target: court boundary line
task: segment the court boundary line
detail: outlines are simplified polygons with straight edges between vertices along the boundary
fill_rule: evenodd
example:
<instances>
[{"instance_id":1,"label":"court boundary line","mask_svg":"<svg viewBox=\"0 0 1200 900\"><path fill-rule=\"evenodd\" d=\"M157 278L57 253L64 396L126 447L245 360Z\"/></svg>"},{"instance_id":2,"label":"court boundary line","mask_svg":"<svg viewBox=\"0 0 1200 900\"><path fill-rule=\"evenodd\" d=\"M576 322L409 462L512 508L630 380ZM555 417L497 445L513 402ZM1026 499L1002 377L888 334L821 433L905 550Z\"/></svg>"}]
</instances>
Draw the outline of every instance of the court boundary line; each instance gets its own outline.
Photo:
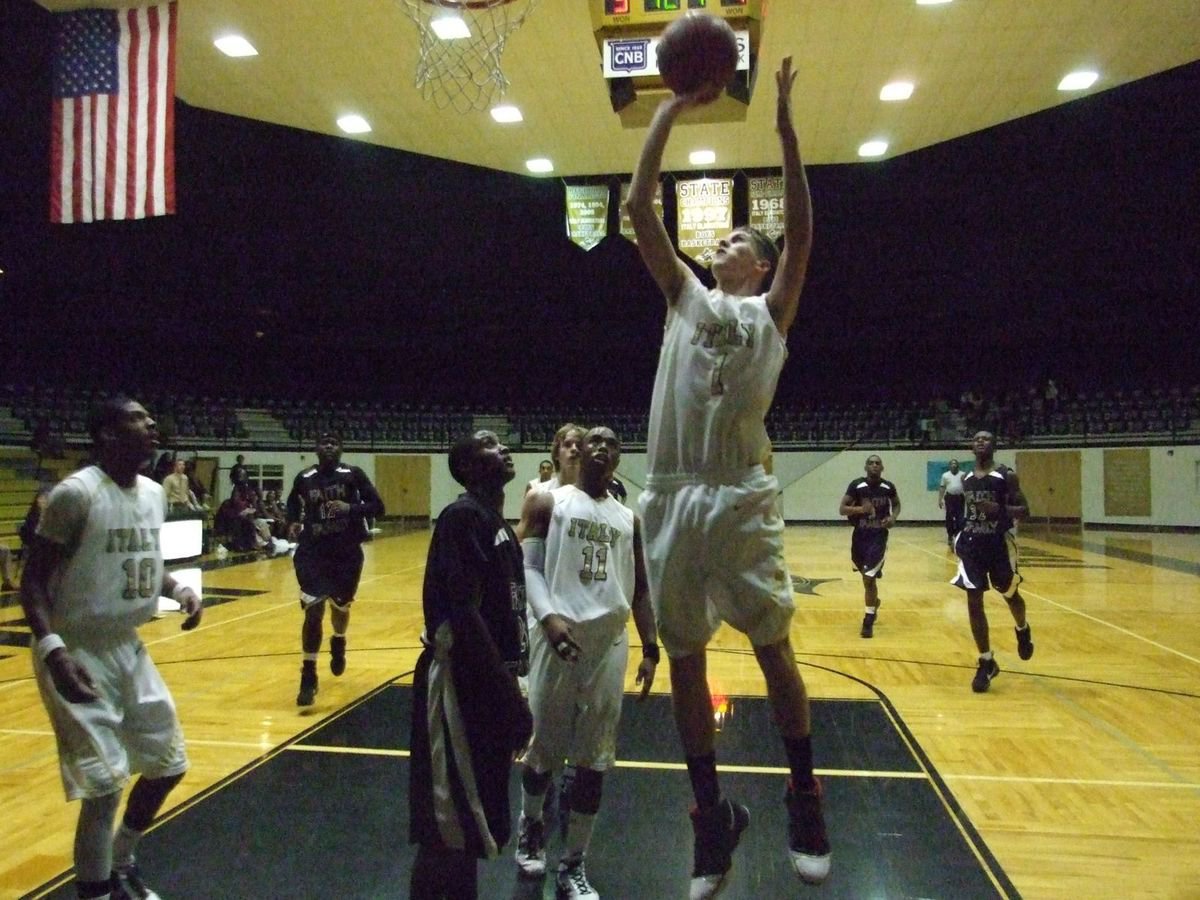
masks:
<instances>
[{"instance_id":1,"label":"court boundary line","mask_svg":"<svg viewBox=\"0 0 1200 900\"><path fill-rule=\"evenodd\" d=\"M1021 593L1025 596L1033 597L1067 612L1104 626L1168 653L1179 657L1200 666L1200 659L1093 615L1065 604L1023 587L1026 582L1022 578L1022 586ZM941 555L910 541L900 539L900 542L919 551L938 558L943 558Z\"/></svg>"}]
</instances>

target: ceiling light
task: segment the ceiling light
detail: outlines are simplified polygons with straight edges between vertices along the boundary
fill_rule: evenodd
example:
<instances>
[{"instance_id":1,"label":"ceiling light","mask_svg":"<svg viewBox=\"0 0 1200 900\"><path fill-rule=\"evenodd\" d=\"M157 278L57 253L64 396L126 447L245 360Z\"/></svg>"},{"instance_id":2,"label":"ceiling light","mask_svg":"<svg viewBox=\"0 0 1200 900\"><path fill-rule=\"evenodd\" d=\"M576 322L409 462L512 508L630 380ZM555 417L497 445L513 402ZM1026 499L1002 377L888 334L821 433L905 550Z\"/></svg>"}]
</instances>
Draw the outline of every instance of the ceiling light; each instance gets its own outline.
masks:
<instances>
[{"instance_id":1,"label":"ceiling light","mask_svg":"<svg viewBox=\"0 0 1200 900\"><path fill-rule=\"evenodd\" d=\"M337 123L340 128L345 132L349 134L356 134L370 132L372 128L367 121L362 116L355 114L349 114L338 118Z\"/></svg>"},{"instance_id":2,"label":"ceiling light","mask_svg":"<svg viewBox=\"0 0 1200 900\"><path fill-rule=\"evenodd\" d=\"M523 116L519 108L511 105L494 106L490 111L492 118L498 123L514 123L523 121Z\"/></svg>"},{"instance_id":3,"label":"ceiling light","mask_svg":"<svg viewBox=\"0 0 1200 900\"><path fill-rule=\"evenodd\" d=\"M886 85L881 89L879 97L883 101L895 101L906 100L910 98L913 92L914 86L911 82L893 82Z\"/></svg>"},{"instance_id":4,"label":"ceiling light","mask_svg":"<svg viewBox=\"0 0 1200 900\"><path fill-rule=\"evenodd\" d=\"M257 49L246 39L239 35L228 35L215 40L214 45L224 54L231 57L247 57L259 55Z\"/></svg>"},{"instance_id":5,"label":"ceiling light","mask_svg":"<svg viewBox=\"0 0 1200 900\"><path fill-rule=\"evenodd\" d=\"M716 155L714 151L710 150L696 150L689 153L689 162L694 165L709 165L715 163Z\"/></svg>"},{"instance_id":6,"label":"ceiling light","mask_svg":"<svg viewBox=\"0 0 1200 900\"><path fill-rule=\"evenodd\" d=\"M939 5L947 3L952 2L952 0L916 0L917 5Z\"/></svg>"},{"instance_id":7,"label":"ceiling light","mask_svg":"<svg viewBox=\"0 0 1200 900\"><path fill-rule=\"evenodd\" d=\"M551 160L544 158L534 158L526 161L526 167L530 172L540 174L548 173L554 170Z\"/></svg>"},{"instance_id":8,"label":"ceiling light","mask_svg":"<svg viewBox=\"0 0 1200 900\"><path fill-rule=\"evenodd\" d=\"M888 145L887 141L875 140L863 143L858 149L858 155L861 157L875 157L882 156L888 150Z\"/></svg>"},{"instance_id":9,"label":"ceiling light","mask_svg":"<svg viewBox=\"0 0 1200 900\"><path fill-rule=\"evenodd\" d=\"M1098 78L1098 73L1091 71L1076 71L1065 76L1058 84L1058 90L1065 91L1082 90L1092 86Z\"/></svg>"},{"instance_id":10,"label":"ceiling light","mask_svg":"<svg viewBox=\"0 0 1200 900\"><path fill-rule=\"evenodd\" d=\"M445 41L470 38L470 29L460 15L449 13L443 15L437 15L430 21L430 26L438 38Z\"/></svg>"}]
</instances>

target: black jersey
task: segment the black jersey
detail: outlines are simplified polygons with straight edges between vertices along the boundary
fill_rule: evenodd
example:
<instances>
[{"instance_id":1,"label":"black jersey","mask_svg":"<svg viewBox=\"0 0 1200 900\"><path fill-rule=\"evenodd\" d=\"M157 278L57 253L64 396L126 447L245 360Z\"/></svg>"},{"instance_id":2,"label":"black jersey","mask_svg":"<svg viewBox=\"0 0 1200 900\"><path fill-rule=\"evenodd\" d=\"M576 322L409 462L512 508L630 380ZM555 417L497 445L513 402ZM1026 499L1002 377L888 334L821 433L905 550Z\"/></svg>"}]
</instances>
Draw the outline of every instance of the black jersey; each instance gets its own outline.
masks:
<instances>
[{"instance_id":1,"label":"black jersey","mask_svg":"<svg viewBox=\"0 0 1200 900\"><path fill-rule=\"evenodd\" d=\"M465 492L443 510L436 523L429 548L423 593L423 604L426 635L432 638L440 626L474 597L479 596L478 610L506 666L513 672L525 672L528 661L528 646L523 558L515 533L499 513Z\"/></svg>"},{"instance_id":2,"label":"black jersey","mask_svg":"<svg viewBox=\"0 0 1200 900\"><path fill-rule=\"evenodd\" d=\"M316 465L297 474L287 501L287 515L289 523L298 521L304 525L298 542L306 544L316 541L333 543L360 544L368 535L364 519L384 515L384 504L374 486L361 468L340 463L327 471ZM347 514L335 512L329 505L331 501L343 501L351 505Z\"/></svg>"},{"instance_id":3,"label":"black jersey","mask_svg":"<svg viewBox=\"0 0 1200 900\"><path fill-rule=\"evenodd\" d=\"M1008 477L1013 471L1004 465L999 465L986 474L970 473L963 480L963 493L965 504L962 532L968 535L999 535L1009 530L1013 524L1007 508L1018 502ZM980 500L996 502L1000 508L994 512L986 513L977 505Z\"/></svg>"},{"instance_id":4,"label":"black jersey","mask_svg":"<svg viewBox=\"0 0 1200 900\"><path fill-rule=\"evenodd\" d=\"M885 479L881 479L878 484L872 484L866 477L856 479L850 483L845 492L853 501L853 505L860 506L868 503L874 507L874 515L868 516L856 515L849 518L856 529L883 529L883 519L894 514L895 507L899 502L898 494L893 483Z\"/></svg>"}]
</instances>

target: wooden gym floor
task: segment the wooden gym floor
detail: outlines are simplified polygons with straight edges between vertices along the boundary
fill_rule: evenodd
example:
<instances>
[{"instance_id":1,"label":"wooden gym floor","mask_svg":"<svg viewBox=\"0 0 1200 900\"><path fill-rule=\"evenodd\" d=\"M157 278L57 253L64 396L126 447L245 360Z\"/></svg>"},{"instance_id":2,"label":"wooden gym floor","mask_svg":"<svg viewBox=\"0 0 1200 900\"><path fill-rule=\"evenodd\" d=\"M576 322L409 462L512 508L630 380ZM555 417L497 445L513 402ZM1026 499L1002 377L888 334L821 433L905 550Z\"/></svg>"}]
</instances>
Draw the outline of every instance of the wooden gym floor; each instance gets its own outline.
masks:
<instances>
[{"instance_id":1,"label":"wooden gym floor","mask_svg":"<svg viewBox=\"0 0 1200 900\"><path fill-rule=\"evenodd\" d=\"M786 540L797 591L793 640L814 704L816 762L826 787L835 870L825 886L806 890L794 881L783 853L782 753L769 722L760 676L741 636L721 631L709 657L714 692L730 698L718 750L725 790L751 807L752 824L737 855L729 899L797 896L850 897L1200 898L1200 609L1200 536L1024 528L1020 539L1026 598L1037 650L1029 663L1017 660L1008 609L994 592L987 604L1001 675L985 696L970 691L975 660L962 593L946 584L955 567L939 527L904 526L892 532L875 639L861 640L862 584L848 563L848 528L791 527ZM407 840L408 683L418 649L420 589L429 532L385 533L371 543L351 626L348 672L334 680L323 657L317 706L297 711L300 616L290 558L204 560L205 618L200 629L184 635L173 615L145 625L142 635L175 694L193 767L142 845L142 870L164 897L405 897L412 852ZM638 899L684 896L690 855L689 792L670 718L665 665L650 702L627 701L617 769L609 778L588 869L602 897ZM77 807L62 800L53 739L29 672L28 635L14 594L0 600L0 896L70 897L71 844ZM481 897L552 897L552 882L519 882L508 854L481 868Z\"/></svg>"}]
</instances>

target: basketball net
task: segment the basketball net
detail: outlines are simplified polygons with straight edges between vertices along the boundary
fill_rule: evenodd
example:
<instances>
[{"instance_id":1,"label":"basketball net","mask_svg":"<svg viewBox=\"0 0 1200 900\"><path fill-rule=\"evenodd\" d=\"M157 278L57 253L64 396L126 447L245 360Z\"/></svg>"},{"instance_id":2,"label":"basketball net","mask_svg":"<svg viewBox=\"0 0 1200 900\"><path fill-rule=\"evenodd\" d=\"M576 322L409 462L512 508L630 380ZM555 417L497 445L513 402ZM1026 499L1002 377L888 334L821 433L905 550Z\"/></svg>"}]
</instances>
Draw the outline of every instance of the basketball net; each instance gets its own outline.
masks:
<instances>
[{"instance_id":1,"label":"basketball net","mask_svg":"<svg viewBox=\"0 0 1200 900\"><path fill-rule=\"evenodd\" d=\"M420 35L420 54L416 71L415 85L425 100L432 100L440 110L450 106L460 113L484 109L504 94L509 84L500 67L500 60L508 37L520 27L539 0L401 0L402 8L417 25ZM433 29L434 20L456 16L469 27L470 37L443 41Z\"/></svg>"}]
</instances>

